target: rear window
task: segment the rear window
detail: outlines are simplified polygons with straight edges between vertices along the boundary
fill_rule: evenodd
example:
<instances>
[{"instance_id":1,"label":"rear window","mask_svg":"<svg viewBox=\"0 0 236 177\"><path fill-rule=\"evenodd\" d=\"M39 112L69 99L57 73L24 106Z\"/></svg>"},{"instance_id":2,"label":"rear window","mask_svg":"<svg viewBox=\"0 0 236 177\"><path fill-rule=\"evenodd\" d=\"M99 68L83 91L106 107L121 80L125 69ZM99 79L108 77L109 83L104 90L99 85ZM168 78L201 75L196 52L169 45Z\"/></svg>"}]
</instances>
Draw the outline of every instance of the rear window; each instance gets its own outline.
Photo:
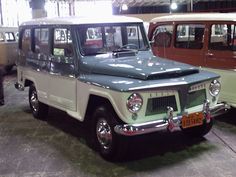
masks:
<instances>
[{"instance_id":1,"label":"rear window","mask_svg":"<svg viewBox=\"0 0 236 177\"><path fill-rule=\"evenodd\" d=\"M210 38L209 49L216 50L236 50L236 25L230 24L213 24L211 27L211 33Z\"/></svg>"}]
</instances>

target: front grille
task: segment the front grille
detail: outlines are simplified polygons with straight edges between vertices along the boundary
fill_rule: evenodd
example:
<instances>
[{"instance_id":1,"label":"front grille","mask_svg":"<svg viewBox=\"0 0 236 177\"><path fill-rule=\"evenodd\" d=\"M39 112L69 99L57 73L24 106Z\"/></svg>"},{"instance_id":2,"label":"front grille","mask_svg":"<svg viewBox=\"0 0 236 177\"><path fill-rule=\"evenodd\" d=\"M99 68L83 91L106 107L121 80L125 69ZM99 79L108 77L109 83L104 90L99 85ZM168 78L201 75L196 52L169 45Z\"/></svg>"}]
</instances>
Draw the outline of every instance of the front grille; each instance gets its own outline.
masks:
<instances>
[{"instance_id":1,"label":"front grille","mask_svg":"<svg viewBox=\"0 0 236 177\"><path fill-rule=\"evenodd\" d=\"M204 102L206 98L206 93L205 89L201 89L203 90L199 90L192 92L188 93L188 97L186 107L187 109L195 106L202 105Z\"/></svg>"},{"instance_id":2,"label":"front grille","mask_svg":"<svg viewBox=\"0 0 236 177\"><path fill-rule=\"evenodd\" d=\"M167 107L169 106L173 108L175 112L176 110L177 112L177 106L175 97L174 95L172 96L161 97L153 98L149 98L148 100L146 112L146 116L157 114L159 114L166 113L167 111Z\"/></svg>"}]
</instances>

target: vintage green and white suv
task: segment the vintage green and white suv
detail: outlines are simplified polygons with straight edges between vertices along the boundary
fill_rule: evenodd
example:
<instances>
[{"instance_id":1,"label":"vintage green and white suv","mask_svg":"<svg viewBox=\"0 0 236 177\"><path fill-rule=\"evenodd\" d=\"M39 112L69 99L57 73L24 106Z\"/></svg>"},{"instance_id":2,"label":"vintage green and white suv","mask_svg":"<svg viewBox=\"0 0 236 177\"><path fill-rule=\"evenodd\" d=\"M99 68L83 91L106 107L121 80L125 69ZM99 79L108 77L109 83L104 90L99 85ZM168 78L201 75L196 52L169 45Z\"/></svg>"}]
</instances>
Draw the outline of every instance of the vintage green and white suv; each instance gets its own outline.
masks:
<instances>
[{"instance_id":1,"label":"vintage green and white suv","mask_svg":"<svg viewBox=\"0 0 236 177\"><path fill-rule=\"evenodd\" d=\"M228 106L224 104L217 104L220 88L219 75L188 65L153 56L147 39L142 21L136 18L111 16L113 17L93 18L75 17L65 18L39 19L23 23L20 27L19 34L19 58L17 62L17 77L16 89L22 90L29 86L29 104L35 118L46 118L49 105L66 112L71 116L82 122L86 122L90 128L93 141L98 148L101 155L105 158L111 160L117 158L123 149L122 145L124 136L136 136L150 133L165 129L172 131L177 128L191 136L203 136L211 130L213 117Z\"/></svg>"}]
</instances>

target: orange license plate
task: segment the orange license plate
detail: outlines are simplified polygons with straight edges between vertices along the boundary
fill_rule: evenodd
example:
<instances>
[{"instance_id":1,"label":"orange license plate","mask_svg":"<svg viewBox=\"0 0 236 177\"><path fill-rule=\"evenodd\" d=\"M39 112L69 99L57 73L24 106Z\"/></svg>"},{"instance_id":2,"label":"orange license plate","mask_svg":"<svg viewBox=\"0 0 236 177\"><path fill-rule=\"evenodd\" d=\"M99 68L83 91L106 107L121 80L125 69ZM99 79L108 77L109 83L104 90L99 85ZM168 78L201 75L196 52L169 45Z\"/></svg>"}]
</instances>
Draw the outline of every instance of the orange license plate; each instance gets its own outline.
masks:
<instances>
[{"instance_id":1,"label":"orange license plate","mask_svg":"<svg viewBox=\"0 0 236 177\"><path fill-rule=\"evenodd\" d=\"M188 115L184 115L182 118L182 128L187 128L201 125L203 124L203 120L204 116L202 112L197 112L199 113L193 113Z\"/></svg>"}]
</instances>

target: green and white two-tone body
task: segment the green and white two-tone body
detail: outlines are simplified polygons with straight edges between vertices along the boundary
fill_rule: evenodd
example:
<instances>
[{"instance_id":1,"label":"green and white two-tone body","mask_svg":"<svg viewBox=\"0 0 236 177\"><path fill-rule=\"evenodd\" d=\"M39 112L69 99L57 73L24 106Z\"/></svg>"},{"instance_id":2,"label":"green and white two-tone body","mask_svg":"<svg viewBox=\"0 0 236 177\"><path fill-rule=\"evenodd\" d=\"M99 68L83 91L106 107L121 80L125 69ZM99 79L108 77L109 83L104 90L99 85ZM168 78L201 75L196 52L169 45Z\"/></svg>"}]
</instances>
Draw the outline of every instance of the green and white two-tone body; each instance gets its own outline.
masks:
<instances>
[{"instance_id":1,"label":"green and white two-tone body","mask_svg":"<svg viewBox=\"0 0 236 177\"><path fill-rule=\"evenodd\" d=\"M217 104L220 88L219 75L188 65L153 56L147 39L142 21L136 18L111 16L104 18L85 18L80 17L45 19L38 19L24 23L20 26L19 41L19 51L20 55L17 64L18 77L16 87L21 90L29 85L29 101L33 114L37 118L45 117L49 106L55 107L66 112L73 117L87 124L91 129L91 135L102 156L108 159L113 159L119 156L123 148L122 136L135 136L165 129L172 131L180 127L185 133L197 136L204 136L212 128L212 117L227 106L223 104Z\"/></svg>"}]
</instances>

